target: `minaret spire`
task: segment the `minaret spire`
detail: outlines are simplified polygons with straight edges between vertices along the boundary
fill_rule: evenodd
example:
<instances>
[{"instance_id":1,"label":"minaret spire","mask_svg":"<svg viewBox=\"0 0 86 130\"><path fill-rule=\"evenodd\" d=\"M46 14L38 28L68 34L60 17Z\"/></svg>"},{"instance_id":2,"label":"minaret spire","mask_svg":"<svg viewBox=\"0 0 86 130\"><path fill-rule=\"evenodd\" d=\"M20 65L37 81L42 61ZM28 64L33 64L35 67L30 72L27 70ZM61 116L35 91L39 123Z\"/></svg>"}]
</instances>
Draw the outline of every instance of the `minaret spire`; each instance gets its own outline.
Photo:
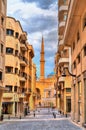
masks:
<instances>
[{"instance_id":1,"label":"minaret spire","mask_svg":"<svg viewBox=\"0 0 86 130\"><path fill-rule=\"evenodd\" d=\"M44 53L45 55L44 48L44 39L42 35L42 37L41 49L40 56L40 79L44 79L45 77L45 60Z\"/></svg>"}]
</instances>

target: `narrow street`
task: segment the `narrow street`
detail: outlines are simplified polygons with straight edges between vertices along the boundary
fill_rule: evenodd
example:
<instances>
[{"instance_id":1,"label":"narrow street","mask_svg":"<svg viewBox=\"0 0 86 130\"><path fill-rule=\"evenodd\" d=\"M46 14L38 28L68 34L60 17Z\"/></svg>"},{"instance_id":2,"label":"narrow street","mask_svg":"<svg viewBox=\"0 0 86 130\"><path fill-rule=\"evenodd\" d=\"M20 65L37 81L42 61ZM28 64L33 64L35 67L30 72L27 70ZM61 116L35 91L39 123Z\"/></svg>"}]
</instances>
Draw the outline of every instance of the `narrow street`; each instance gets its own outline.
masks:
<instances>
[{"instance_id":1,"label":"narrow street","mask_svg":"<svg viewBox=\"0 0 86 130\"><path fill-rule=\"evenodd\" d=\"M64 116L60 115L57 111L53 110L54 111L46 109L41 109L40 111L36 111L35 114L35 118L33 112L29 115L21 119L13 119L15 118L8 120L9 119L4 119L3 123L0 124L0 130L82 130L81 128L77 126L73 123L71 122L70 117L67 117L67 118ZM56 115L56 118L53 117L53 111Z\"/></svg>"}]
</instances>

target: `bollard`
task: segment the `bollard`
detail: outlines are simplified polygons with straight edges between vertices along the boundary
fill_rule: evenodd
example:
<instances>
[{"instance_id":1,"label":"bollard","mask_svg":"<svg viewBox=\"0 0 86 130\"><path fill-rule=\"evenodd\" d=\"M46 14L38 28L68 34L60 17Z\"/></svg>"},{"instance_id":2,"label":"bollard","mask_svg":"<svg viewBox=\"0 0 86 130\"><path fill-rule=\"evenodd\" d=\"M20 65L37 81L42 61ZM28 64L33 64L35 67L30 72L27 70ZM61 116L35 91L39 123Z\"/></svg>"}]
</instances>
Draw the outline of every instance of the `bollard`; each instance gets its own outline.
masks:
<instances>
[{"instance_id":1,"label":"bollard","mask_svg":"<svg viewBox=\"0 0 86 130\"><path fill-rule=\"evenodd\" d=\"M66 117L67 119L67 115L66 113Z\"/></svg>"}]
</instances>

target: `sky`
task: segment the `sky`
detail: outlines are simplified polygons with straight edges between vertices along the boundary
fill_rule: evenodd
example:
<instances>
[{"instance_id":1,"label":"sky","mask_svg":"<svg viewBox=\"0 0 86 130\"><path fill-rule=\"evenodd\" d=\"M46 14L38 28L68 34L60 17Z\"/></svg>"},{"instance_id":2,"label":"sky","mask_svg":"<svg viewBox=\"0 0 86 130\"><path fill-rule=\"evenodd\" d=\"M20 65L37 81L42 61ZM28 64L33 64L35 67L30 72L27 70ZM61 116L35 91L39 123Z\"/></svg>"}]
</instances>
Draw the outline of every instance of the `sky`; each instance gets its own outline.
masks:
<instances>
[{"instance_id":1,"label":"sky","mask_svg":"<svg viewBox=\"0 0 86 130\"><path fill-rule=\"evenodd\" d=\"M39 78L40 72L40 54L41 44L42 36L44 37L45 53L45 76L49 75L50 73L54 71L54 60L55 54L57 50L57 0L7 0L7 16L9 16L13 17L17 20L19 20L22 26L23 30L27 32L28 38L28 42L32 45L33 45L34 50L35 54L35 56L33 60L36 65L37 69L37 75Z\"/></svg>"}]
</instances>

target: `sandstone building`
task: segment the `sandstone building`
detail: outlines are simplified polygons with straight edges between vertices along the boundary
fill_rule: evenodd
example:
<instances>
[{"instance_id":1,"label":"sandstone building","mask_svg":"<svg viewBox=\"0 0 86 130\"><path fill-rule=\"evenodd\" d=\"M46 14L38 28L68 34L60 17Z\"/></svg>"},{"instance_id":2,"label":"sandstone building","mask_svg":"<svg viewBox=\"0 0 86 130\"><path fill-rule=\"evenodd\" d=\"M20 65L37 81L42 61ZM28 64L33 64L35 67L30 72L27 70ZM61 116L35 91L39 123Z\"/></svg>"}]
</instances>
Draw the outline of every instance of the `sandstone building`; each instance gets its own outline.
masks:
<instances>
[{"instance_id":1,"label":"sandstone building","mask_svg":"<svg viewBox=\"0 0 86 130\"><path fill-rule=\"evenodd\" d=\"M5 36L6 32L6 14L7 4L7 0L0 0L0 116L1 116L2 102L2 97L5 85L4 82L4 74L5 72L4 73L5 67L5 49L6 35Z\"/></svg>"},{"instance_id":2,"label":"sandstone building","mask_svg":"<svg viewBox=\"0 0 86 130\"><path fill-rule=\"evenodd\" d=\"M71 76L71 82L70 80L71 86L71 117L74 122L78 123L84 127L86 126L86 63L85 65L86 59L86 23L86 1L84 0L69 0L67 6L68 4L67 11L68 9L67 14L64 31L63 30L63 35L62 42L63 48L68 47L70 51L69 56L69 64L68 68L65 69L65 73L66 79L68 74ZM60 21L61 15L64 11L64 9L66 9L63 2L64 2L64 0L59 0L59 4L58 2L59 8L59 18L58 20ZM55 58L56 64L56 72L58 72L58 67L59 61L58 63L59 57L62 55L58 55L62 52L59 50L60 47L58 47L58 52L57 53ZM59 22L59 27L61 28L62 24L60 24L62 22ZM57 75L57 83L58 81L58 73ZM59 45L57 46L60 46L60 42L61 43L59 40ZM68 1L66 0L65 0L66 3ZM62 12L61 14L60 13L61 12ZM86 129L85 127L84 129ZM60 39L60 36L59 37ZM63 71L64 73L64 70ZM58 84L57 85L58 87Z\"/></svg>"},{"instance_id":3,"label":"sandstone building","mask_svg":"<svg viewBox=\"0 0 86 130\"><path fill-rule=\"evenodd\" d=\"M70 65L70 60L69 55L71 52L71 51L70 47L64 46L64 42L63 41L64 35L65 25L67 17L68 10L69 0L59 0L58 3L58 23L59 21L58 28L58 48L57 52L55 56L55 67L56 77L55 84L56 94L56 98L57 102L56 100L57 109L58 109L60 113L66 114L71 112L71 78L67 71L67 67L68 69ZM62 76L64 73L65 70L67 72L67 76L65 77Z\"/></svg>"},{"instance_id":4,"label":"sandstone building","mask_svg":"<svg viewBox=\"0 0 86 130\"><path fill-rule=\"evenodd\" d=\"M14 116L24 114L27 110L29 106L29 100L31 93L32 80L33 76L32 71L33 71L32 64L33 66L32 59L34 56L34 51L32 45L30 45L27 41L27 33L23 31L22 27L20 23L20 22L15 19L11 17L7 17L6 20L6 48L5 65L5 83L6 89L7 87L9 91L4 93L3 98L3 114L9 114Z\"/></svg>"}]
</instances>

